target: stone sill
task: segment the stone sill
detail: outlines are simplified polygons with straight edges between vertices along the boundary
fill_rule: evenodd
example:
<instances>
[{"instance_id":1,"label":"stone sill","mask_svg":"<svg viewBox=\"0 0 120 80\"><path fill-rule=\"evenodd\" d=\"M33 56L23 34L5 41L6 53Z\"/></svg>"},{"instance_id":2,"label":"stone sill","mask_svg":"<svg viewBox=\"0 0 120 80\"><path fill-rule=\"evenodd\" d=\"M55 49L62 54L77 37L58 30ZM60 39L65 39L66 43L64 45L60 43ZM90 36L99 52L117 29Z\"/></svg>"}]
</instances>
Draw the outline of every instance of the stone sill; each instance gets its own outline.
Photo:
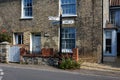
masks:
<instances>
[{"instance_id":1,"label":"stone sill","mask_svg":"<svg viewBox=\"0 0 120 80\"><path fill-rule=\"evenodd\" d=\"M22 17L19 19L24 20L32 20L34 18L32 17Z\"/></svg>"}]
</instances>

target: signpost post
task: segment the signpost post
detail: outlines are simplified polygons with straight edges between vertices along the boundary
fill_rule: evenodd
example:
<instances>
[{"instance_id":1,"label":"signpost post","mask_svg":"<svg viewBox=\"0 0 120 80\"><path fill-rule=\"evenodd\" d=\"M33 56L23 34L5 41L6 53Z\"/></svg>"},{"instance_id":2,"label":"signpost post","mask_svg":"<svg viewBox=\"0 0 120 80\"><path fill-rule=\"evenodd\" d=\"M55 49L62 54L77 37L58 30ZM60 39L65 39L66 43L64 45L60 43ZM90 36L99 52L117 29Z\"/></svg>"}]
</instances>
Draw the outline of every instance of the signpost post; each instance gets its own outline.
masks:
<instances>
[{"instance_id":1,"label":"signpost post","mask_svg":"<svg viewBox=\"0 0 120 80\"><path fill-rule=\"evenodd\" d=\"M62 50L61 46L62 48L62 35L61 37L62 33L62 12L60 12L60 36L59 49L60 51L59 52L60 55L62 51L61 50Z\"/></svg>"}]
</instances>

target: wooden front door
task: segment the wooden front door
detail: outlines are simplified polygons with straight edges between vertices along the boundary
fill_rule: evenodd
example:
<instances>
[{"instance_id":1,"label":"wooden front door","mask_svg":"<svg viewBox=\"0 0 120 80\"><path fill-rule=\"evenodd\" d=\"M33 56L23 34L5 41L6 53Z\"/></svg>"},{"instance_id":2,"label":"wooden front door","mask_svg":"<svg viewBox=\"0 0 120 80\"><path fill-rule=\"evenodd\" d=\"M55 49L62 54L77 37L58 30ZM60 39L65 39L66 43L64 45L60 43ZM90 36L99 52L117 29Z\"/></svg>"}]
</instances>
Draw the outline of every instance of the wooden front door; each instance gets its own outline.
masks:
<instances>
[{"instance_id":1,"label":"wooden front door","mask_svg":"<svg viewBox=\"0 0 120 80\"><path fill-rule=\"evenodd\" d=\"M32 53L40 53L41 49L40 45L41 47L41 40L40 42L41 38L40 40L40 34L33 34L32 37Z\"/></svg>"}]
</instances>

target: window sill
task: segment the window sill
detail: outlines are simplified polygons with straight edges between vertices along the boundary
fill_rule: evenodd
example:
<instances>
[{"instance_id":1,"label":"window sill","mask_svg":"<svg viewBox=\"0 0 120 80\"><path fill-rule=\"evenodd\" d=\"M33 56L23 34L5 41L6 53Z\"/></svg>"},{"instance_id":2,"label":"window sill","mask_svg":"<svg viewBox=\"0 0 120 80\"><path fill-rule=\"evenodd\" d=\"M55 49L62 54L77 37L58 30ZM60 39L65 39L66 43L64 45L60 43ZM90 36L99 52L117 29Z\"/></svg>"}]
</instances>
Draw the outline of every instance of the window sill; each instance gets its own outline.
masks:
<instances>
[{"instance_id":1,"label":"window sill","mask_svg":"<svg viewBox=\"0 0 120 80\"><path fill-rule=\"evenodd\" d=\"M24 20L30 20L34 18L32 17L22 17L19 19Z\"/></svg>"},{"instance_id":2,"label":"window sill","mask_svg":"<svg viewBox=\"0 0 120 80\"><path fill-rule=\"evenodd\" d=\"M77 17L77 15L68 15L70 14L66 15L68 14L64 15L63 13L62 17L64 18L65 17Z\"/></svg>"}]
</instances>

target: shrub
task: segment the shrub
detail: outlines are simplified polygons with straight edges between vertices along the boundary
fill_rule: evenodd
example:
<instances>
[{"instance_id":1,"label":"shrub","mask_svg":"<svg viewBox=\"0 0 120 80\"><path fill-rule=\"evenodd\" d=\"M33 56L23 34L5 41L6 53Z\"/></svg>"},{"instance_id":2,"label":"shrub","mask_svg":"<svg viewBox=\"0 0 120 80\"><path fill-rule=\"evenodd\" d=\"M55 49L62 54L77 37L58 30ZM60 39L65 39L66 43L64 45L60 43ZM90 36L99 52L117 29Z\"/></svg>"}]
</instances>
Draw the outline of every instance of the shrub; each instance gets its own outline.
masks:
<instances>
[{"instance_id":1,"label":"shrub","mask_svg":"<svg viewBox=\"0 0 120 80\"><path fill-rule=\"evenodd\" d=\"M59 68L64 69L79 69L80 67L80 63L76 62L76 61L70 58L64 59L66 58L62 58L62 60L60 64L59 63Z\"/></svg>"},{"instance_id":2,"label":"shrub","mask_svg":"<svg viewBox=\"0 0 120 80\"><path fill-rule=\"evenodd\" d=\"M9 34L7 33L0 33L0 42L5 42L3 41L11 42L11 38Z\"/></svg>"}]
</instances>

